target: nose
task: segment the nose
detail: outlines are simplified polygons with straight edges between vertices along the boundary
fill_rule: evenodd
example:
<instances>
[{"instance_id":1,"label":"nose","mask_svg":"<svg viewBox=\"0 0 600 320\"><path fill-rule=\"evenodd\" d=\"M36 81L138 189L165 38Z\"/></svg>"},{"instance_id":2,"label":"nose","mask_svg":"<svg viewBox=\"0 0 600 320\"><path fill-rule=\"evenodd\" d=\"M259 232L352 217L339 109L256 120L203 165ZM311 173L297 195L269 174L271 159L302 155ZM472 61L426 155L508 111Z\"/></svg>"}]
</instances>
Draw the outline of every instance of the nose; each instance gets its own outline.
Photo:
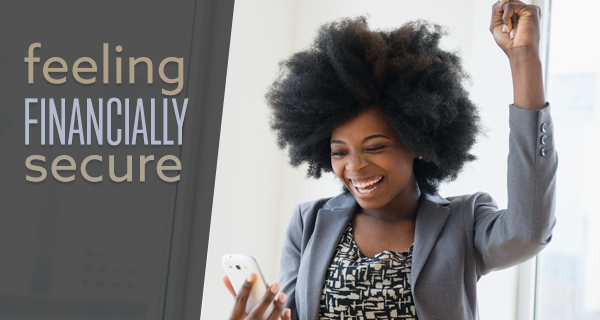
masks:
<instances>
[{"instance_id":1,"label":"nose","mask_svg":"<svg viewBox=\"0 0 600 320\"><path fill-rule=\"evenodd\" d=\"M346 170L354 171L356 172L365 167L369 164L368 163L360 154L353 154L348 157L348 161L346 164Z\"/></svg>"}]
</instances>

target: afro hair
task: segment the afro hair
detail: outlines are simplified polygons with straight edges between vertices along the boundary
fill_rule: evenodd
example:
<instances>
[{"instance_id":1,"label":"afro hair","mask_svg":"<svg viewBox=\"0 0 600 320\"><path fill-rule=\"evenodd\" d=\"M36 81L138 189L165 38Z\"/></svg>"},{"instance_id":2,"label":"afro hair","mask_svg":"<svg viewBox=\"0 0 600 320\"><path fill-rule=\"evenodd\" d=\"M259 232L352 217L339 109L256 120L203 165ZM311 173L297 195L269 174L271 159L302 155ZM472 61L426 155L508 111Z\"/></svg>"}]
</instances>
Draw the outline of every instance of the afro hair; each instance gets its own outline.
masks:
<instances>
[{"instance_id":1,"label":"afro hair","mask_svg":"<svg viewBox=\"0 0 600 320\"><path fill-rule=\"evenodd\" d=\"M266 99L271 109L271 128L276 132L279 148L288 148L291 166L297 166L305 162L309 163L308 176L319 178L323 172L332 172L330 142L331 132L373 106L380 106L396 135L407 149L424 158L414 160L414 171L417 182L424 192L432 194L436 193L441 182L454 180L467 161L475 160L475 156L469 152L480 130L477 109L470 99L462 83L469 78L463 69L458 55L441 49L438 44L445 33L440 26L422 20L409 22L396 29L388 31L370 31L365 17L344 19L321 26L311 46L306 50L295 53L288 59L280 62L280 74L266 93Z\"/></svg>"}]
</instances>

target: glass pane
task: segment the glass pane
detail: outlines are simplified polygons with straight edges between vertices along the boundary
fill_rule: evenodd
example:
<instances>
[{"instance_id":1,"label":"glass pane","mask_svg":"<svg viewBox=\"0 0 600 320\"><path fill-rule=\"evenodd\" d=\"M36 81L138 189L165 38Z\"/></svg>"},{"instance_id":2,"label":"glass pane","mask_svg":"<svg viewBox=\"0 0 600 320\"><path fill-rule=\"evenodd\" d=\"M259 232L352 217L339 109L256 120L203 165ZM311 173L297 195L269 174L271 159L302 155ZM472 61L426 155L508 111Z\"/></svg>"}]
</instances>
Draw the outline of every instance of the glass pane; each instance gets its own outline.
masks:
<instances>
[{"instance_id":1,"label":"glass pane","mask_svg":"<svg viewBox=\"0 0 600 320\"><path fill-rule=\"evenodd\" d=\"M593 34L596 20L595 14L600 8L600 2L596 0L552 0L552 12L547 93L547 99L551 103L556 134L555 141L559 157L556 210L557 220L551 244L539 255L536 319L541 320L600 320L600 207L596 204L600 189L600 170L598 165L600 161L600 103L600 45Z\"/></svg>"}]
</instances>

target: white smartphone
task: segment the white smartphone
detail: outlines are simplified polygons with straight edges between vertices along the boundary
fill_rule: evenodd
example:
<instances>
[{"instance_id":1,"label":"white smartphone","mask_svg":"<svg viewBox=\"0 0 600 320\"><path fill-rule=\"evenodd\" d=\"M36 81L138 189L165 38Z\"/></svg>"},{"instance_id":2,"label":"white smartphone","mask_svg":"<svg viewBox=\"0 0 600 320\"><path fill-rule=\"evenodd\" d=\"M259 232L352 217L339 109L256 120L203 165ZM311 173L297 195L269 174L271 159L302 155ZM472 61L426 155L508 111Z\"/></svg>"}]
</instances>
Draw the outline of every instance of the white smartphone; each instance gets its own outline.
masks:
<instances>
[{"instance_id":1,"label":"white smartphone","mask_svg":"<svg viewBox=\"0 0 600 320\"><path fill-rule=\"evenodd\" d=\"M257 278L252 288L246 307L246 312L249 313L260 301L266 292L268 286L256 261L254 258L248 255L238 254L229 254L222 257L222 263L228 277L237 295L245 280L250 274L254 274ZM271 313L273 308L273 302L263 315L262 319L266 320Z\"/></svg>"}]
</instances>

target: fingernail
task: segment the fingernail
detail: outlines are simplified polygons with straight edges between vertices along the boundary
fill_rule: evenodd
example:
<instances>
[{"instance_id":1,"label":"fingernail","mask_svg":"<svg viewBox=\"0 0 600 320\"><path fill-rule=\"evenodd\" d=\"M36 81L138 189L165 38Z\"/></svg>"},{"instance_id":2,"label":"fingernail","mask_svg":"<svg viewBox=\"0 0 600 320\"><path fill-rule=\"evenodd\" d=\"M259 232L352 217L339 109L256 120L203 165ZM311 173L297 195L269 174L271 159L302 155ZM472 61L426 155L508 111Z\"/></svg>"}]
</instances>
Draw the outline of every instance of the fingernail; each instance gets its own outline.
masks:
<instances>
[{"instance_id":1,"label":"fingernail","mask_svg":"<svg viewBox=\"0 0 600 320\"><path fill-rule=\"evenodd\" d=\"M510 38L513 39L514 37L514 31L513 29L510 33Z\"/></svg>"},{"instance_id":2,"label":"fingernail","mask_svg":"<svg viewBox=\"0 0 600 320\"><path fill-rule=\"evenodd\" d=\"M510 30L508 30L508 26L505 24L504 23L502 30L502 32L506 33Z\"/></svg>"},{"instance_id":3,"label":"fingernail","mask_svg":"<svg viewBox=\"0 0 600 320\"><path fill-rule=\"evenodd\" d=\"M276 284L271 285L270 291L274 294L278 292L280 287L279 284L275 283Z\"/></svg>"},{"instance_id":4,"label":"fingernail","mask_svg":"<svg viewBox=\"0 0 600 320\"><path fill-rule=\"evenodd\" d=\"M284 313L285 317L290 317L291 315L291 309L286 309Z\"/></svg>"},{"instance_id":5,"label":"fingernail","mask_svg":"<svg viewBox=\"0 0 600 320\"><path fill-rule=\"evenodd\" d=\"M246 280L250 283L254 282L255 278L255 276L256 275L252 274L248 276Z\"/></svg>"},{"instance_id":6,"label":"fingernail","mask_svg":"<svg viewBox=\"0 0 600 320\"><path fill-rule=\"evenodd\" d=\"M280 293L279 296L278 300L282 303L285 303L286 299L286 295L284 293Z\"/></svg>"}]
</instances>

